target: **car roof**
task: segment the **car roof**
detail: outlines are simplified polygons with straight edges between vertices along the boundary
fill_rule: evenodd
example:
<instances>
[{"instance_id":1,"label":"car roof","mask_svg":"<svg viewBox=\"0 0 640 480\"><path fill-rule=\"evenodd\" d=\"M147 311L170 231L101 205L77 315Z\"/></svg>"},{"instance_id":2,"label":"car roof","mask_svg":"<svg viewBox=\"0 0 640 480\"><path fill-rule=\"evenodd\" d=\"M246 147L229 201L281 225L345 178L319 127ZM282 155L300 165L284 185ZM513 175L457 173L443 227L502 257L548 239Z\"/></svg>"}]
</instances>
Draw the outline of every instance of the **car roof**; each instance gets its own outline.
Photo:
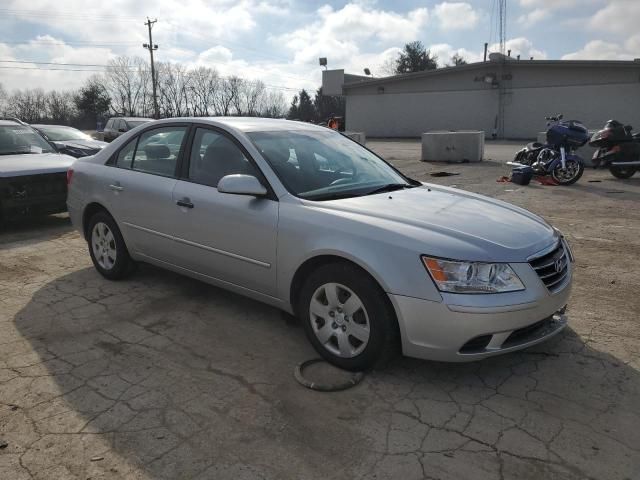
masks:
<instances>
[{"instance_id":1,"label":"car roof","mask_svg":"<svg viewBox=\"0 0 640 480\"><path fill-rule=\"evenodd\" d=\"M207 123L216 126L226 126L243 132L262 131L275 131L280 130L284 131L301 130L305 130L328 131L327 127L315 125L310 123L283 119L278 119L254 117L181 117L179 118L171 118L155 121L158 123L169 123L177 121L185 121L203 123Z\"/></svg>"},{"instance_id":2,"label":"car roof","mask_svg":"<svg viewBox=\"0 0 640 480\"><path fill-rule=\"evenodd\" d=\"M145 121L152 121L154 120L150 118L140 117L111 117L111 119L122 119L126 121L128 120Z\"/></svg>"},{"instance_id":3,"label":"car roof","mask_svg":"<svg viewBox=\"0 0 640 480\"><path fill-rule=\"evenodd\" d=\"M13 126L17 125L20 126L24 126L24 124L22 124L16 121L12 120L10 120L0 119L0 126Z\"/></svg>"},{"instance_id":4,"label":"car roof","mask_svg":"<svg viewBox=\"0 0 640 480\"><path fill-rule=\"evenodd\" d=\"M62 128L66 128L75 129L75 127L68 126L64 125L46 124L31 124L32 127L41 128L51 127Z\"/></svg>"}]
</instances>

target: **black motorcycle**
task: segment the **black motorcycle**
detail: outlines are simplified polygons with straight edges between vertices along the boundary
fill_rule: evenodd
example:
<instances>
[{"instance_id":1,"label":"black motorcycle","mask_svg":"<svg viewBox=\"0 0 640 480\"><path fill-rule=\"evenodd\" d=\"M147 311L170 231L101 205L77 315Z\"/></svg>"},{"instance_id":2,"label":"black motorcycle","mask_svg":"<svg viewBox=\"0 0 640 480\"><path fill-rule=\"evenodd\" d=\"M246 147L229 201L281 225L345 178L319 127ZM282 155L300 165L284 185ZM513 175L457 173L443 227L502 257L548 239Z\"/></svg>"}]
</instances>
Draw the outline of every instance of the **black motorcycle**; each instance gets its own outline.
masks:
<instances>
[{"instance_id":1,"label":"black motorcycle","mask_svg":"<svg viewBox=\"0 0 640 480\"><path fill-rule=\"evenodd\" d=\"M590 140L589 144L597 149L594 153L592 160L594 168L604 167L609 169L612 175L621 179L626 179L632 177L640 167L640 133L632 134L632 126L623 124L615 120L609 120L605 125L603 129L595 133Z\"/></svg>"},{"instance_id":2,"label":"black motorcycle","mask_svg":"<svg viewBox=\"0 0 640 480\"><path fill-rule=\"evenodd\" d=\"M547 123L546 144L534 142L527 145L515 155L514 161L506 163L515 166L526 165L532 167L534 175L550 175L559 185L570 185L574 183L582 176L584 169L584 162L581 157L575 154L575 150L587 143L589 139L588 130L577 120L563 120L562 114L551 117L546 117Z\"/></svg>"}]
</instances>

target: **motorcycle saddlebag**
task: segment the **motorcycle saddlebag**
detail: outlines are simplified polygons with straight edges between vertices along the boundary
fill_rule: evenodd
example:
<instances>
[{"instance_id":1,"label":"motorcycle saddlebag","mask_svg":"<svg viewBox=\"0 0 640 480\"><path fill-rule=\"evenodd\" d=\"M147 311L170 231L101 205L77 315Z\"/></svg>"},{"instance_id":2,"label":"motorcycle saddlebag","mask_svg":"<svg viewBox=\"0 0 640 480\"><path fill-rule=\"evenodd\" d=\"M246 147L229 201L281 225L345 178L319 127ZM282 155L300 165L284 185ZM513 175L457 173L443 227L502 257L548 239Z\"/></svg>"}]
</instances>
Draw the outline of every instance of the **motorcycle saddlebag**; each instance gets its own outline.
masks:
<instances>
[{"instance_id":1,"label":"motorcycle saddlebag","mask_svg":"<svg viewBox=\"0 0 640 480\"><path fill-rule=\"evenodd\" d=\"M528 185L533 177L533 169L527 165L523 167L517 167L512 169L511 176L511 182L520 185Z\"/></svg>"}]
</instances>

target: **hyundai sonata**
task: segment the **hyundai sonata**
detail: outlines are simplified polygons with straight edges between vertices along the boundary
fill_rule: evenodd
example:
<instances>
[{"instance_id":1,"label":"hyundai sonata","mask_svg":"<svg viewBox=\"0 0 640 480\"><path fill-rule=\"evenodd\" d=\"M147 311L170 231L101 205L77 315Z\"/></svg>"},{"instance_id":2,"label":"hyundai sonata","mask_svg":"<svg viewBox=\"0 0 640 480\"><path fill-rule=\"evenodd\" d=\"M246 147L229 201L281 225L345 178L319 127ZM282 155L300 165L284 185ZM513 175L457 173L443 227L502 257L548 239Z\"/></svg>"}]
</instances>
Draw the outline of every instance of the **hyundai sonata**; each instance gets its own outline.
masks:
<instances>
[{"instance_id":1,"label":"hyundai sonata","mask_svg":"<svg viewBox=\"0 0 640 480\"><path fill-rule=\"evenodd\" d=\"M369 368L389 358L398 346L407 356L446 361L474 360L534 345L560 332L566 325L564 311L570 292L573 258L568 245L559 232L537 216L513 205L472 193L413 180L358 143L328 128L290 121L249 118L179 118L148 123L126 133L92 157L76 161L69 173L68 208L73 222L86 238L95 268L107 279L117 280L127 275L133 262L147 262L223 287L275 306L299 317L313 346L327 360L340 367L353 370Z\"/></svg>"}]
</instances>

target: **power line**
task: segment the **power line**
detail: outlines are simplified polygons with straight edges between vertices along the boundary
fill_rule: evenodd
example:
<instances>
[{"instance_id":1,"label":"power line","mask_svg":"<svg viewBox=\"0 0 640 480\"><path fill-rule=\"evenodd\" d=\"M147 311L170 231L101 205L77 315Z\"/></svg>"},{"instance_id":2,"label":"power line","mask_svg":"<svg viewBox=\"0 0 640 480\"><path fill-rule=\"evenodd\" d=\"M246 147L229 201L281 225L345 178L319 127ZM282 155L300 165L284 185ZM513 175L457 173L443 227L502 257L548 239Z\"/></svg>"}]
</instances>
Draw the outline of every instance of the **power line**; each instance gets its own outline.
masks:
<instances>
[{"instance_id":1,"label":"power line","mask_svg":"<svg viewBox=\"0 0 640 480\"><path fill-rule=\"evenodd\" d=\"M58 11L27 10L11 9L0 9L0 13L7 16L12 16L38 18L60 18L70 20L86 20L88 19L101 21L104 20L116 20L130 22L138 22L137 17L132 16L110 15L111 14L98 13L91 15L84 13L65 13Z\"/></svg>"},{"instance_id":2,"label":"power line","mask_svg":"<svg viewBox=\"0 0 640 480\"><path fill-rule=\"evenodd\" d=\"M114 46L125 46L138 45L139 42L112 42L104 41L106 42L94 41L76 41L54 40L43 40L22 40L18 41L0 40L0 44L4 44L27 45L31 44L38 45L76 45L80 46L84 45L89 46L105 46L109 47Z\"/></svg>"},{"instance_id":3,"label":"power line","mask_svg":"<svg viewBox=\"0 0 640 480\"><path fill-rule=\"evenodd\" d=\"M107 64L88 64L68 63L46 62L35 61L25 60L0 60L0 62L5 63L13 63L30 64L51 65L74 66L99 67L107 67Z\"/></svg>"},{"instance_id":4,"label":"power line","mask_svg":"<svg viewBox=\"0 0 640 480\"><path fill-rule=\"evenodd\" d=\"M45 67L41 68L37 67L32 68L30 67L3 66L2 66L0 66L0 69L24 70L35 70L60 71L83 72L100 72L104 73L104 70L92 69L77 69L55 68L49 68Z\"/></svg>"}]
</instances>

